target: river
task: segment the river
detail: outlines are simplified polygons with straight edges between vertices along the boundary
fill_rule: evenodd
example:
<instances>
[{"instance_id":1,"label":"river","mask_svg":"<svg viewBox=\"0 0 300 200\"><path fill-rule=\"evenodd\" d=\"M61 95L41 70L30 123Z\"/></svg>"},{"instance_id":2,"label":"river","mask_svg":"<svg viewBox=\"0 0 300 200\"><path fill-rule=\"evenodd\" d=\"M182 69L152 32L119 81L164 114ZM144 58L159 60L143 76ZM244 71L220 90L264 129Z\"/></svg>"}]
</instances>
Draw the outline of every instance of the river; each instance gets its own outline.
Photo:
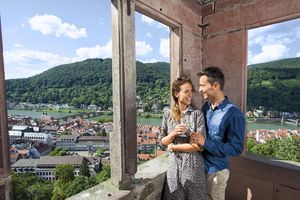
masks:
<instances>
[{"instance_id":1,"label":"river","mask_svg":"<svg viewBox=\"0 0 300 200\"><path fill-rule=\"evenodd\" d=\"M247 124L247 130L269 129L277 130L278 129L289 129L291 130L300 129L300 127L298 127L294 125L287 124L283 124L276 122L260 123L256 123L248 121ZM40 118L44 112L35 111L19 110L8 110L8 115L23 115L35 118ZM161 126L161 123L162 119L156 118L138 118L137 121L138 124L142 124L154 126ZM52 112L52 111L48 113L47 114L55 118L59 118L67 116L71 116L75 114L74 113ZM97 117L100 118L110 118L113 116L102 115L104 116Z\"/></svg>"},{"instance_id":2,"label":"river","mask_svg":"<svg viewBox=\"0 0 300 200\"><path fill-rule=\"evenodd\" d=\"M8 115L19 115L26 116L34 118L41 118L42 115L45 114L52 116L54 118L59 118L63 117L70 116L74 115L75 113L58 112L54 111L52 113L52 111L47 113L39 111L22 110L7 110Z\"/></svg>"}]
</instances>

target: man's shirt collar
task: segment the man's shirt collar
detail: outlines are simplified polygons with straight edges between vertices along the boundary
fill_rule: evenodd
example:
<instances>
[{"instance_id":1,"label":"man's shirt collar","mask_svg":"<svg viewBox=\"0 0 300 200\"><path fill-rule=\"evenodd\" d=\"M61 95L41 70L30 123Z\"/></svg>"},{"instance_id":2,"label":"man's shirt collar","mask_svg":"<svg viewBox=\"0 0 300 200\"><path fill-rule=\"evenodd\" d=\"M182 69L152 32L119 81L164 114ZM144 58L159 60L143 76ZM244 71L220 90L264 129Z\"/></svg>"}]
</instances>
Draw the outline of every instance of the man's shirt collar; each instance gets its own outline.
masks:
<instances>
[{"instance_id":1,"label":"man's shirt collar","mask_svg":"<svg viewBox=\"0 0 300 200\"><path fill-rule=\"evenodd\" d=\"M221 109L223 112L223 110L225 107L229 102L228 98L229 97L225 96L225 99L218 104L214 109L212 109L211 105L211 101L210 100L208 101L209 109L214 111L214 110Z\"/></svg>"}]
</instances>

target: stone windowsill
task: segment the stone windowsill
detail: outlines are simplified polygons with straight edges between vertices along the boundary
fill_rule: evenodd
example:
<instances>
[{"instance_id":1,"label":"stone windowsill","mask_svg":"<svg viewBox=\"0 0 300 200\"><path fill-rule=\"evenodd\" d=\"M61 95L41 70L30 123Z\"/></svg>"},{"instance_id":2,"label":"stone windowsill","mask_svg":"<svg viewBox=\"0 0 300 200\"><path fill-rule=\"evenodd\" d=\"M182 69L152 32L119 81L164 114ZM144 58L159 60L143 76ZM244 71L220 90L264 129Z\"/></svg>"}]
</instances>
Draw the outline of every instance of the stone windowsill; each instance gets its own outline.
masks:
<instances>
[{"instance_id":1,"label":"stone windowsill","mask_svg":"<svg viewBox=\"0 0 300 200\"><path fill-rule=\"evenodd\" d=\"M119 190L112 185L109 180L106 181L91 188L73 196L67 199L70 200L105 200L117 200L138 199L149 200L160 199L161 194L163 187L165 177L165 173L167 169L168 165L168 154L166 153L156 158L137 166L138 168L135 178L135 182L130 190Z\"/></svg>"}]
</instances>

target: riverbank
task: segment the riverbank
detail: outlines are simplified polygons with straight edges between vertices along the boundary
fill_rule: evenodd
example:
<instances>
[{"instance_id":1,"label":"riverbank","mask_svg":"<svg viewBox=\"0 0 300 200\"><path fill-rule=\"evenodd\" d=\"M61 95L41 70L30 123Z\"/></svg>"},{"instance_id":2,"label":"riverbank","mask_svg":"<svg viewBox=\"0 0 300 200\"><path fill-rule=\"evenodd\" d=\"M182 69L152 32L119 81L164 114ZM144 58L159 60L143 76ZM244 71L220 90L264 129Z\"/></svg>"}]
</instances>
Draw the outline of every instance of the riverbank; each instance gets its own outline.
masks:
<instances>
[{"instance_id":1,"label":"riverbank","mask_svg":"<svg viewBox=\"0 0 300 200\"><path fill-rule=\"evenodd\" d=\"M254 130L265 129L269 130L286 129L295 130L300 128L297 126L285 123L286 124L282 124L279 122L256 122L252 119L248 120L247 118L247 131ZM8 110L8 115L18 115L27 116L35 118L40 118L46 112L37 111L17 110ZM152 118L138 117L137 120L137 124L141 124L153 126L161 126L162 120L163 119L157 118ZM56 112L52 111L46 114L49 115L57 119L68 116L71 116L77 113L71 112L73 113L66 112ZM93 120L98 121L98 119L113 119L112 115L103 114L101 115L96 117L88 118L89 120Z\"/></svg>"}]
</instances>

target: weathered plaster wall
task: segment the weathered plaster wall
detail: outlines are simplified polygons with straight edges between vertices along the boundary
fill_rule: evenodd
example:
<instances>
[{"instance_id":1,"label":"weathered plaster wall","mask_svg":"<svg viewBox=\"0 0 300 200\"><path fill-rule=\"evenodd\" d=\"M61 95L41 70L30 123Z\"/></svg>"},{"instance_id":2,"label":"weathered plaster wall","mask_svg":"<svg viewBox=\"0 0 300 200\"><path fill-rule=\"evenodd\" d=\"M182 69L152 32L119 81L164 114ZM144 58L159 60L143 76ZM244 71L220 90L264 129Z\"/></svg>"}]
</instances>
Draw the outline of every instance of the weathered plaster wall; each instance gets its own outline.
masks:
<instances>
[{"instance_id":1,"label":"weathered plaster wall","mask_svg":"<svg viewBox=\"0 0 300 200\"><path fill-rule=\"evenodd\" d=\"M296 0L289 0L285 1L279 0L216 0L215 2L204 6L202 9L203 17L203 24L208 24L203 30L203 38L202 42L203 46L203 66L218 65L224 70L226 79L225 88L225 94L245 112L246 106L246 95L247 87L246 83L247 77L247 30L249 29L300 17L300 1ZM245 199L300 199L300 188L299 183L300 171L299 167L292 168L286 165L279 165L275 162L264 159L250 158L247 156L234 159L230 162L230 169L231 173L226 194L226 199L234 200Z\"/></svg>"},{"instance_id":2,"label":"weathered plaster wall","mask_svg":"<svg viewBox=\"0 0 300 200\"><path fill-rule=\"evenodd\" d=\"M197 25L201 24L201 7L189 0L163 0L159 1L147 0L136 0L136 10L150 17L167 25L173 29L171 36L171 82L180 75L185 75L191 77L195 87L198 88L198 78L196 74L201 68L201 41L202 29ZM199 106L200 96L196 95L193 100L194 104Z\"/></svg>"},{"instance_id":3,"label":"weathered plaster wall","mask_svg":"<svg viewBox=\"0 0 300 200\"><path fill-rule=\"evenodd\" d=\"M246 85L246 50L245 52L246 46L244 41L245 39L245 30L240 30L240 31L224 34L208 39L203 39L203 63L204 67L209 66L219 66L223 70L225 77L225 93L229 98L232 101L241 108L245 108L245 100L246 96L245 91Z\"/></svg>"},{"instance_id":4,"label":"weathered plaster wall","mask_svg":"<svg viewBox=\"0 0 300 200\"><path fill-rule=\"evenodd\" d=\"M234 102L245 111L246 103L246 86L247 72L246 68L247 64L247 31L248 29L286 20L300 17L300 1L296 0L290 0L286 1L278 0L217 0L205 6L202 9L203 17L203 24L209 24L203 28L203 53L203 66L217 65L224 70L226 79L225 92L233 102Z\"/></svg>"},{"instance_id":5,"label":"weathered plaster wall","mask_svg":"<svg viewBox=\"0 0 300 200\"><path fill-rule=\"evenodd\" d=\"M8 141L7 116L6 105L5 84L4 69L3 54L2 33L1 26L1 22L0 25L0 199L10 200L12 193L11 183L10 168L9 150Z\"/></svg>"}]
</instances>

